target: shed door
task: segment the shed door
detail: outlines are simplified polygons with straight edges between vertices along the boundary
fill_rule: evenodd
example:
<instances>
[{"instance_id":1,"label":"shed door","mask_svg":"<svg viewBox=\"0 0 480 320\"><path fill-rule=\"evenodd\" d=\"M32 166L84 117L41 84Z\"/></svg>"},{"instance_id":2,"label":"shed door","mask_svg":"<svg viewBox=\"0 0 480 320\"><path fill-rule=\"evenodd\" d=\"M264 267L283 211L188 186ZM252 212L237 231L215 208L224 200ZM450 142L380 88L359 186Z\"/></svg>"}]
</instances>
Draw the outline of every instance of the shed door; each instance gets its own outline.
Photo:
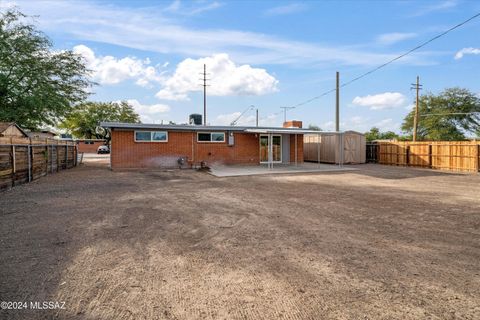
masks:
<instances>
[{"instance_id":1,"label":"shed door","mask_svg":"<svg viewBox=\"0 0 480 320\"><path fill-rule=\"evenodd\" d=\"M345 149L344 155L345 159L344 160L345 163L356 163L356 154L357 152L356 147L357 149L356 137L353 135L345 135L344 137L345 144L344 151Z\"/></svg>"}]
</instances>

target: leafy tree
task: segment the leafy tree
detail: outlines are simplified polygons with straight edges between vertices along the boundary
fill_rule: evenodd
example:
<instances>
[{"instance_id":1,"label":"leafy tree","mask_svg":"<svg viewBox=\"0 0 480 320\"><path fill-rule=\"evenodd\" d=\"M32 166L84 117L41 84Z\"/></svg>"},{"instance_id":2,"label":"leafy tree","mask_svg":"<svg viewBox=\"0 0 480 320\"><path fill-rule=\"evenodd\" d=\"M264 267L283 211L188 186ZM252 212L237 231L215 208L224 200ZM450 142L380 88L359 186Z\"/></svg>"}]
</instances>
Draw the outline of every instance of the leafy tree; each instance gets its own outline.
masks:
<instances>
[{"instance_id":1,"label":"leafy tree","mask_svg":"<svg viewBox=\"0 0 480 320\"><path fill-rule=\"evenodd\" d=\"M89 139L93 138L110 140L108 132L97 132L96 127L103 121L116 122L139 123L139 115L134 111L133 107L123 100L121 103L113 102L104 103L102 102L87 102L79 105L66 118L60 125L60 127L65 129L77 138L85 138Z\"/></svg>"},{"instance_id":2,"label":"leafy tree","mask_svg":"<svg viewBox=\"0 0 480 320\"><path fill-rule=\"evenodd\" d=\"M93 84L87 78L88 72L81 57L70 51L52 51L52 42L32 25L24 22L27 16L14 9L12 9L0 14L0 121L14 121L22 127L29 129L35 129L45 125L54 126L58 120L62 118L72 110L74 104L84 100L88 94L87 89Z\"/></svg>"},{"instance_id":3,"label":"leafy tree","mask_svg":"<svg viewBox=\"0 0 480 320\"><path fill-rule=\"evenodd\" d=\"M366 132L365 135L367 141L382 140L388 140L397 139L400 137L394 132L390 131L384 132L380 132L379 128L375 127L372 127L369 132Z\"/></svg>"},{"instance_id":4,"label":"leafy tree","mask_svg":"<svg viewBox=\"0 0 480 320\"><path fill-rule=\"evenodd\" d=\"M420 97L419 102L419 117L417 135L417 140L464 140L466 134L480 131L480 98L473 93L466 89L458 88L449 88L437 95L429 93ZM415 109L406 116L402 125L402 130L411 134L413 131Z\"/></svg>"},{"instance_id":5,"label":"leafy tree","mask_svg":"<svg viewBox=\"0 0 480 320\"><path fill-rule=\"evenodd\" d=\"M313 124L312 125L311 123L308 127L308 130L321 131L323 130L318 126Z\"/></svg>"}]
</instances>

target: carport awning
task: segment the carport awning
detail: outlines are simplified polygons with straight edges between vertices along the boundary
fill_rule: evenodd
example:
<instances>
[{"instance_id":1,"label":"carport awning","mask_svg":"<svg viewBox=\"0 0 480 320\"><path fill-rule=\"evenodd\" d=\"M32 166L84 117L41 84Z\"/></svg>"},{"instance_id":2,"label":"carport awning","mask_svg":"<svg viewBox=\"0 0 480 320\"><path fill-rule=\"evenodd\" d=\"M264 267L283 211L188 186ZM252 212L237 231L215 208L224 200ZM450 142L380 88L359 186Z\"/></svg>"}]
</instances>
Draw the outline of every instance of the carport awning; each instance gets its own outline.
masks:
<instances>
[{"instance_id":1,"label":"carport awning","mask_svg":"<svg viewBox=\"0 0 480 320\"><path fill-rule=\"evenodd\" d=\"M268 128L268 129L263 128L260 128L256 129L245 129L244 132L252 133L267 134L297 134L312 134L327 133L324 131L307 130L297 129L284 128L272 129ZM339 133L337 132L331 132L334 133Z\"/></svg>"}]
</instances>

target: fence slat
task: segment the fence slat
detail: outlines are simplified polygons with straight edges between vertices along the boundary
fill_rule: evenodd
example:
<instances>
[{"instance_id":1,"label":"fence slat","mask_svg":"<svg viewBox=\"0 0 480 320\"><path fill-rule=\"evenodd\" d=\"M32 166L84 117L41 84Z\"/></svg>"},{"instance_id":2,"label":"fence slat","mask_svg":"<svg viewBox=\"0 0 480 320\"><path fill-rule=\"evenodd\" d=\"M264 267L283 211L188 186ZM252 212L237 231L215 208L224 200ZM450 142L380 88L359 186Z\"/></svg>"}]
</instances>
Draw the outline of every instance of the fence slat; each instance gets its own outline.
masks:
<instances>
[{"instance_id":1,"label":"fence slat","mask_svg":"<svg viewBox=\"0 0 480 320\"><path fill-rule=\"evenodd\" d=\"M478 172L480 169L480 141L439 141L409 142L397 141L393 142L379 141L378 142L367 144L367 159L371 162L390 165L398 165L457 171Z\"/></svg>"},{"instance_id":2,"label":"fence slat","mask_svg":"<svg viewBox=\"0 0 480 320\"><path fill-rule=\"evenodd\" d=\"M51 139L37 139L13 138L0 137L0 190L31 181L59 170L70 168L76 166L76 162L73 161L69 167L68 163L70 158L74 158L76 149L75 142L71 141L62 141ZM65 154L65 166L58 166L59 157L58 153L60 144ZM55 162L57 162L57 167L55 171L54 167ZM54 158L54 152L58 154L55 160Z\"/></svg>"}]
</instances>

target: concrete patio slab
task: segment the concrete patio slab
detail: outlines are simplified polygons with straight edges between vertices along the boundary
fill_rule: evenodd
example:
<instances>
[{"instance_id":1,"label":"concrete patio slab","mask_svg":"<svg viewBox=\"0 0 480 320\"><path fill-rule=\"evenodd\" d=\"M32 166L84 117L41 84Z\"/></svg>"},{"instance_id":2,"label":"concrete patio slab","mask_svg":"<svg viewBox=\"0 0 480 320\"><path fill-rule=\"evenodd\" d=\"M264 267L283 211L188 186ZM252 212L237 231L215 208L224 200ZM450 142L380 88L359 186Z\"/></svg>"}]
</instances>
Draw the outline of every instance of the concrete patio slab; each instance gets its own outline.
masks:
<instances>
[{"instance_id":1,"label":"concrete patio slab","mask_svg":"<svg viewBox=\"0 0 480 320\"><path fill-rule=\"evenodd\" d=\"M274 164L273 168L269 169L267 165L252 166L230 165L215 166L210 169L209 173L217 177L247 176L254 175L281 174L304 173L325 172L358 170L355 168L328 164L308 163L304 163L296 166L294 165Z\"/></svg>"}]
</instances>

